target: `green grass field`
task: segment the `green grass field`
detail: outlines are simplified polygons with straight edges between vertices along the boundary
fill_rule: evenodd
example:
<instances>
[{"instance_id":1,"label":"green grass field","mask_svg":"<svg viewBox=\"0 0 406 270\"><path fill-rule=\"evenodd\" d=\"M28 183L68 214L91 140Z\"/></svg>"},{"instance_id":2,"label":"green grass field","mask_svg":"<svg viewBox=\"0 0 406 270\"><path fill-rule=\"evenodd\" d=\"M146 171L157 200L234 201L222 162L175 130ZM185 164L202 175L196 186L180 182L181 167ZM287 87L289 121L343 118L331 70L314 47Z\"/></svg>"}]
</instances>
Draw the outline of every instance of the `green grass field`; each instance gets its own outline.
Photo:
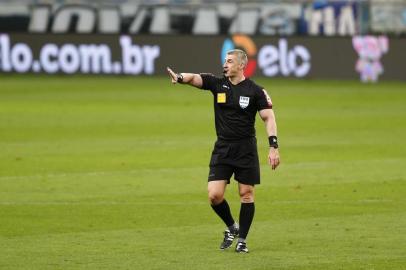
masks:
<instances>
[{"instance_id":1,"label":"green grass field","mask_svg":"<svg viewBox=\"0 0 406 270\"><path fill-rule=\"evenodd\" d=\"M406 83L380 83L376 85L364 85L357 82L327 81L258 80L271 93L277 118L282 164L274 173L266 164L267 140L263 125L257 118L257 134L262 167L262 183L256 190L256 214L248 241L251 254L237 254L232 250L222 252L218 250L224 227L208 205L206 192L209 157L215 140L214 123L211 94L183 86L172 86L167 78L0 76L0 269L284 269L406 269ZM226 193L234 214L238 218L239 202L235 180Z\"/></svg>"}]
</instances>

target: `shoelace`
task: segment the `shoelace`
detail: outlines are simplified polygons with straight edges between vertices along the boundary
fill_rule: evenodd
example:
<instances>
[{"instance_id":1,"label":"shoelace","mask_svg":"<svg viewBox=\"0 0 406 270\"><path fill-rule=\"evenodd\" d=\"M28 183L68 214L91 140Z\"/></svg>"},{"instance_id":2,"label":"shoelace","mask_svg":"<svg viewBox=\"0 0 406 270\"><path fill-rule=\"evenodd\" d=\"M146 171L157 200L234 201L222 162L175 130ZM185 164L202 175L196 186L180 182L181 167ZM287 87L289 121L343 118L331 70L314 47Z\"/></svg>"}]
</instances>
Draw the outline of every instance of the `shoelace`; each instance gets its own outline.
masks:
<instances>
[{"instance_id":1,"label":"shoelace","mask_svg":"<svg viewBox=\"0 0 406 270\"><path fill-rule=\"evenodd\" d=\"M234 241L232 240L234 240L234 236L231 232L227 231L226 230L224 234L225 234L224 240Z\"/></svg>"}]
</instances>

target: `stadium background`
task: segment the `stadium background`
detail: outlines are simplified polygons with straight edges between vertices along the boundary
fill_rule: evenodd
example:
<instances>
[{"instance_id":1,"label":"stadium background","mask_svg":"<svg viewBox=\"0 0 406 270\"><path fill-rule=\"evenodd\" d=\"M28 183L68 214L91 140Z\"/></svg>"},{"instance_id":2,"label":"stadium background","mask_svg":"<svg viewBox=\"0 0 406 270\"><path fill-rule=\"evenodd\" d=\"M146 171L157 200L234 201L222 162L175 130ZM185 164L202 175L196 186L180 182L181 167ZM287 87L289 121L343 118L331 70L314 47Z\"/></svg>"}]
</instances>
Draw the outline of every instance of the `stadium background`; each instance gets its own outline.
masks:
<instances>
[{"instance_id":1,"label":"stadium background","mask_svg":"<svg viewBox=\"0 0 406 270\"><path fill-rule=\"evenodd\" d=\"M405 269L406 261L406 174L405 170L406 102L405 84L406 76L406 1L202 1L2 1L0 5L0 249L0 269ZM262 123L257 120L257 135L261 158L262 182L257 191L257 212L249 241L252 252L246 256L216 250L223 228L208 206L206 195L207 164L215 137L211 99L209 94L183 86L173 86L165 75L166 65L180 72L211 72L220 75L223 53L234 46L246 50L249 56L249 65L245 73L265 87L272 96L278 123L282 165L273 173L266 164L266 136ZM234 209L238 208L236 184L229 186L229 200Z\"/></svg>"}]
</instances>

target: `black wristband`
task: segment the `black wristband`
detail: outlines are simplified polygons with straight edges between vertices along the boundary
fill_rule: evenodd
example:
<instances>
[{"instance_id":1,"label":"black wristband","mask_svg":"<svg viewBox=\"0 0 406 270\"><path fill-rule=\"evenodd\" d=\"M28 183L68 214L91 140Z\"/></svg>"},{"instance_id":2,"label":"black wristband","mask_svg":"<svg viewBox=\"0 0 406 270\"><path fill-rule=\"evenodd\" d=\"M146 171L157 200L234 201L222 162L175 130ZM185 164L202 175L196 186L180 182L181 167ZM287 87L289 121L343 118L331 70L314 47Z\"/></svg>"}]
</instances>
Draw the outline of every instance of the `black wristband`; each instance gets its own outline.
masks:
<instances>
[{"instance_id":1,"label":"black wristband","mask_svg":"<svg viewBox=\"0 0 406 270\"><path fill-rule=\"evenodd\" d=\"M176 74L177 76L177 81L178 83L182 83L183 81L183 75L179 73L180 74Z\"/></svg>"},{"instance_id":2,"label":"black wristband","mask_svg":"<svg viewBox=\"0 0 406 270\"><path fill-rule=\"evenodd\" d=\"M269 136L268 138L269 142L269 146L275 148L275 149L278 148L278 143L277 136Z\"/></svg>"}]
</instances>

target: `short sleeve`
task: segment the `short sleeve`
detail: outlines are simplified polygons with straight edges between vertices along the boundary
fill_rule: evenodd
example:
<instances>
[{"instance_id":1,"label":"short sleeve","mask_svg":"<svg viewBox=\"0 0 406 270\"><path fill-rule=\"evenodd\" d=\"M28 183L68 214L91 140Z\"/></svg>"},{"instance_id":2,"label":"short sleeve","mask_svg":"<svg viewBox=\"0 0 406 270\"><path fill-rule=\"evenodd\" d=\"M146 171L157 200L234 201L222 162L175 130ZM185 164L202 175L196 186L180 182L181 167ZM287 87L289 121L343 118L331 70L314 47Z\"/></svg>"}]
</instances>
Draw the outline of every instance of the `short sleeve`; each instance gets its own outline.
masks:
<instances>
[{"instance_id":1,"label":"short sleeve","mask_svg":"<svg viewBox=\"0 0 406 270\"><path fill-rule=\"evenodd\" d=\"M214 91L215 89L216 83L217 83L219 79L212 74L206 73L201 73L202 83L203 81L201 89Z\"/></svg>"},{"instance_id":2,"label":"short sleeve","mask_svg":"<svg viewBox=\"0 0 406 270\"><path fill-rule=\"evenodd\" d=\"M273 106L271 98L265 89L258 89L257 94L258 92L257 99L257 110L259 111L265 109L272 109L272 105Z\"/></svg>"}]
</instances>

